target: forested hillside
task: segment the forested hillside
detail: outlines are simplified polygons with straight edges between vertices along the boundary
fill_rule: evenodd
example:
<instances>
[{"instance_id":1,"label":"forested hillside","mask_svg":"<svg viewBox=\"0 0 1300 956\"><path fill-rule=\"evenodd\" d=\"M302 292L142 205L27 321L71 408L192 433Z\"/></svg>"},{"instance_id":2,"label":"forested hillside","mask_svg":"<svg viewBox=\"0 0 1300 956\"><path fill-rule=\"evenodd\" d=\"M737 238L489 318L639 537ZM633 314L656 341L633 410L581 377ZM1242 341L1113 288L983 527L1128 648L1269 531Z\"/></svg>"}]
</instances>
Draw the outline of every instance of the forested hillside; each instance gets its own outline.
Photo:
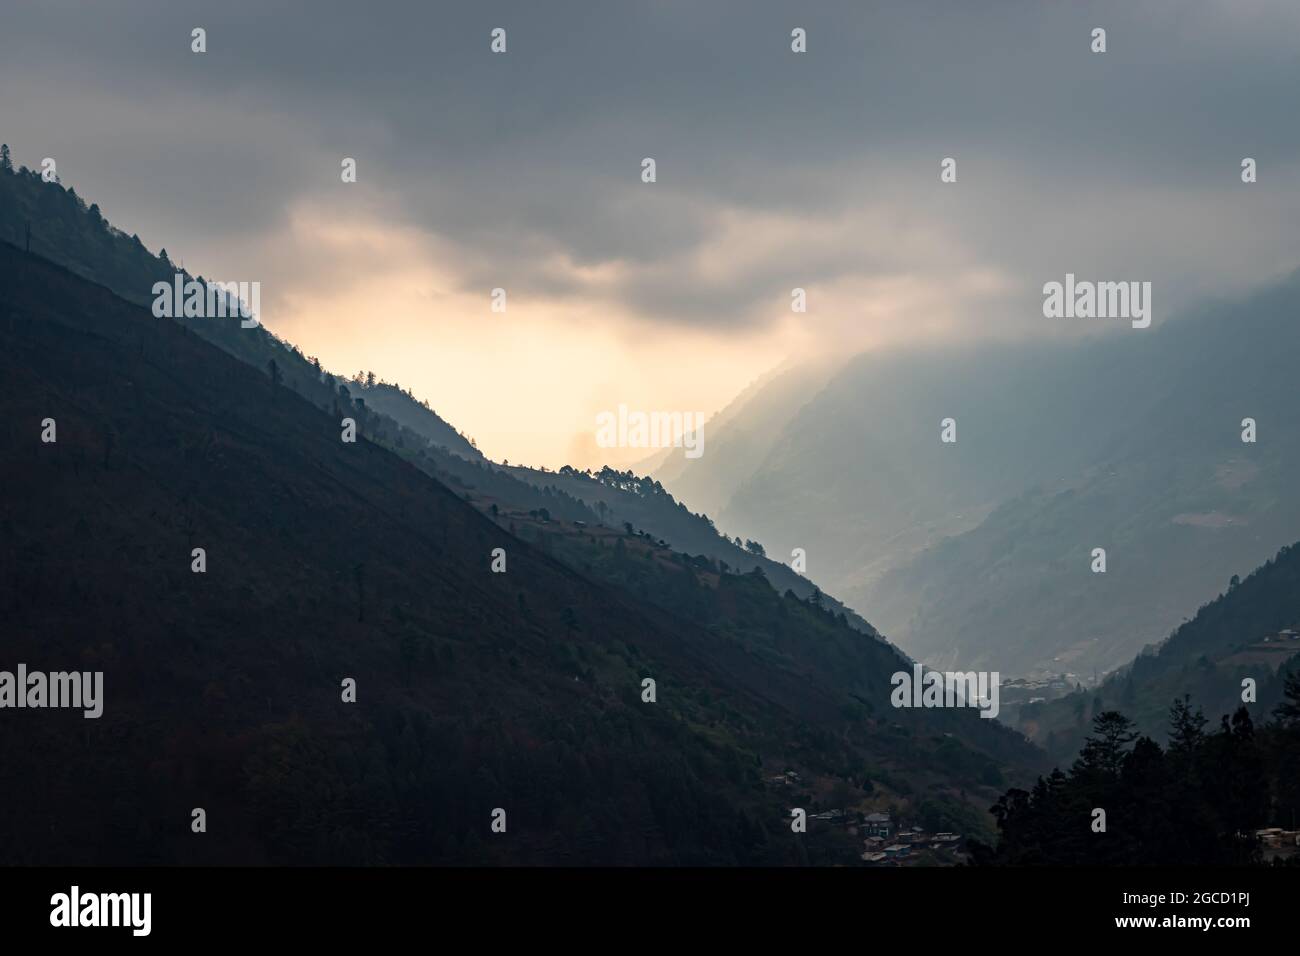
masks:
<instances>
[{"instance_id":1,"label":"forested hillside","mask_svg":"<svg viewBox=\"0 0 1300 956\"><path fill-rule=\"evenodd\" d=\"M1104 710L1121 710L1134 720L1137 731L1155 737L1163 727L1170 701L1187 696L1210 715L1231 713L1242 703L1243 681L1252 681L1256 701L1255 712L1266 711L1280 702L1286 672L1300 672L1300 546L1283 547L1278 554L1242 580L1235 574L1224 592L1203 607L1164 641L1151 647L1094 689L1077 692L1061 699L1029 705L1021 709L1018 725L1058 758L1068 757L1080 747L1088 722Z\"/></svg>"},{"instance_id":2,"label":"forested hillside","mask_svg":"<svg viewBox=\"0 0 1300 956\"><path fill-rule=\"evenodd\" d=\"M0 245L0 324L7 392L0 606L6 608L9 655L34 667L104 671L104 717L27 710L4 724L4 838L14 862L521 862L650 863L837 862L857 859L841 831L815 831L798 840L787 825L792 798L817 806L915 803L937 818L978 822L995 788L1035 766L1035 751L976 712L887 711L889 673L906 664L889 646L798 600L786 599L781 629L759 626L779 596L759 579L704 589L686 606L640 590L620 567L588 578L473 509L410 462L367 435L367 410L325 378L330 410L307 400L270 369L259 370L61 268ZM765 778L797 767L808 787L793 794ZM341 442L341 416L358 418L360 441ZM207 840L189 831L194 807L208 813ZM488 829L495 807L509 812L509 836ZM342 702L343 679L357 680L357 702ZM504 574L490 571L496 547L509 559ZM656 702L642 699L644 678L656 680ZM44 419L56 422L56 441L41 441ZM204 549L205 570L194 571L194 548Z\"/></svg>"},{"instance_id":3,"label":"forested hillside","mask_svg":"<svg viewBox=\"0 0 1300 956\"><path fill-rule=\"evenodd\" d=\"M1270 827L1293 834L1300 819L1300 675L1288 678L1285 697L1274 713L1257 720L1246 705L1222 716L1217 727L1185 700L1176 700L1168 710L1165 744L1135 730L1130 720L1117 710L1098 713L1078 758L1066 773L1058 769L1027 791L1013 787L993 807L999 830L996 846L972 846L974 862L985 865L1114 866L1235 866L1264 862L1266 851L1257 833ZM1288 847L1268 862L1300 866L1300 857Z\"/></svg>"},{"instance_id":4,"label":"forested hillside","mask_svg":"<svg viewBox=\"0 0 1300 956\"><path fill-rule=\"evenodd\" d=\"M273 367L280 382L323 409L354 408L369 439L396 451L467 497L499 501L521 510L545 509L558 517L622 526L627 521L684 551L720 560L739 572L762 566L780 590L792 589L802 598L819 591L811 580L720 535L706 515L690 513L652 480L605 471L598 482L567 468L564 474L519 466L501 466L487 460L468 438L407 390L370 372L359 371L347 378L322 368L320 362L261 327L249 330L232 323L182 317L175 321L261 371ZM0 237L22 247L30 225L32 251L141 305L150 303L153 282L172 281L177 272L192 277L168 259L165 248L155 257L140 240L113 227L72 189L55 182L46 183L32 170L0 171ZM860 616L828 596L829 605L844 610L858 629L875 632Z\"/></svg>"}]
</instances>

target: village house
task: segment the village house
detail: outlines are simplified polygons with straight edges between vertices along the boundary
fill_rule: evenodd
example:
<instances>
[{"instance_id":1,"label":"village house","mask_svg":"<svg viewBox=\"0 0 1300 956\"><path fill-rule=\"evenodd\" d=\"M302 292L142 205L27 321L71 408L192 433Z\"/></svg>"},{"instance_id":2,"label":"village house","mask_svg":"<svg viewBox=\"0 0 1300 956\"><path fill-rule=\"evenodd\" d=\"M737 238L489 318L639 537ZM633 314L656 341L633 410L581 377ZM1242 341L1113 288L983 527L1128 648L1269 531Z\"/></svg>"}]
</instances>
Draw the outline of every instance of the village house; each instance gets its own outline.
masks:
<instances>
[{"instance_id":1,"label":"village house","mask_svg":"<svg viewBox=\"0 0 1300 956\"><path fill-rule=\"evenodd\" d=\"M888 838L894 833L890 815L886 813L873 813L866 816L864 822L864 831L873 837Z\"/></svg>"},{"instance_id":2,"label":"village house","mask_svg":"<svg viewBox=\"0 0 1300 956\"><path fill-rule=\"evenodd\" d=\"M1300 846L1300 830L1290 831L1275 827L1257 830L1255 835L1262 845L1266 847L1275 848L1295 846Z\"/></svg>"},{"instance_id":3,"label":"village house","mask_svg":"<svg viewBox=\"0 0 1300 956\"><path fill-rule=\"evenodd\" d=\"M1263 861L1267 863L1293 861L1300 853L1300 830L1287 830L1276 827L1256 830L1255 835L1260 844Z\"/></svg>"}]
</instances>

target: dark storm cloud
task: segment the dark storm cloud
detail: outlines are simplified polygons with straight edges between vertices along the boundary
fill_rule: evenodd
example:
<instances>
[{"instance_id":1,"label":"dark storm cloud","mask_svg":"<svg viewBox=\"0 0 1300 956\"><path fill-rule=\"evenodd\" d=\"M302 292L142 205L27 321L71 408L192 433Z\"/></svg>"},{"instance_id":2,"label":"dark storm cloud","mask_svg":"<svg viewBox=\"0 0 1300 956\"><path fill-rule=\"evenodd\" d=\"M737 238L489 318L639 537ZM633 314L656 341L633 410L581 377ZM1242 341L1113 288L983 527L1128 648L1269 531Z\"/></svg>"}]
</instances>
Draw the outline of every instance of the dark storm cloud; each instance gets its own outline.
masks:
<instances>
[{"instance_id":1,"label":"dark storm cloud","mask_svg":"<svg viewBox=\"0 0 1300 956\"><path fill-rule=\"evenodd\" d=\"M7 7L0 44L0 131L26 163L57 154L65 181L92 195L115 220L157 228L149 246L269 233L295 201L337 205L340 157L357 157L363 186L387 195L386 215L448 241L466 286L504 281L526 293L577 297L586 288L571 270L617 265L612 294L650 320L721 325L763 320L767 302L792 286L844 275L921 276L943 264L844 249L794 246L724 275L688 266L723 236L731 213L764 221L835 216L852 207L908 210L1033 290L1049 265L1040 235L1044 230L1084 260L1126 227L1124 207L1089 225L1098 196L1162 193L1157 220L1184 200L1233 185L1241 156L1260 157L1262 188L1278 189L1282 169L1300 176L1300 128L1291 120L1300 73L1295 10L1285 3L1080 4L672 2L655 3L129 2L46 3ZM958 156L960 200L938 194L938 160ZM1091 27L1106 27L1110 52L1099 57L1087 50ZM795 25L808 29L809 54L792 55L788 36ZM638 166L644 155L658 160L659 183L642 186ZM191 54L188 31L198 25L208 30L209 53ZM488 54L489 30L507 28L508 54ZM1187 224L1180 221L1166 242L1179 243Z\"/></svg>"}]
</instances>

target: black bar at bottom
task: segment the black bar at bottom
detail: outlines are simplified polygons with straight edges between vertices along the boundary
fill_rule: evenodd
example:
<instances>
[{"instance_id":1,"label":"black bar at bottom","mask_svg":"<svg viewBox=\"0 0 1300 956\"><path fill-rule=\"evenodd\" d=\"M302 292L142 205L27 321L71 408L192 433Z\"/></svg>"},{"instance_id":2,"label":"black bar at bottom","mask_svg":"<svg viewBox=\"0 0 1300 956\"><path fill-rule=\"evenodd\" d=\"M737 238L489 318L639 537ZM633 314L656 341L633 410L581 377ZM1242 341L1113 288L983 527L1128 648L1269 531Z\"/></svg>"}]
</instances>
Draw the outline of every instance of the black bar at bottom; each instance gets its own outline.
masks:
<instances>
[{"instance_id":1,"label":"black bar at bottom","mask_svg":"<svg viewBox=\"0 0 1300 956\"><path fill-rule=\"evenodd\" d=\"M514 937L534 944L612 932L619 939L688 930L769 943L782 937L795 941L847 929L865 939L895 932L965 945L1010 944L1027 932L1050 931L1074 939L1129 935L1179 939L1195 933L1214 939L1293 937L1300 868L1218 869L830 869L742 870L158 868L92 868L0 868L0 912L6 940L34 937L97 944L115 938L127 944L283 941L333 943L382 940L395 934L424 935L469 932L494 941Z\"/></svg>"}]
</instances>

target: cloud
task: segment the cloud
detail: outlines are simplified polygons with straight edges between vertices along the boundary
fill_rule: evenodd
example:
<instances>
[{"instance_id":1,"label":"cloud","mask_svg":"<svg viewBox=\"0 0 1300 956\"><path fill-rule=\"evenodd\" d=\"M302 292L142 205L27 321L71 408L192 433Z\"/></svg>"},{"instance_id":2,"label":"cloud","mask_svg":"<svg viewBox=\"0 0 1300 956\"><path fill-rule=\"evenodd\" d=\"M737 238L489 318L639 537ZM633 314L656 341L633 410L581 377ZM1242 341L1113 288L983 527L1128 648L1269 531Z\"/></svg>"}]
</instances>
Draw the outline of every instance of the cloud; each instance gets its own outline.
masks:
<instances>
[{"instance_id":1,"label":"cloud","mask_svg":"<svg viewBox=\"0 0 1300 956\"><path fill-rule=\"evenodd\" d=\"M648 343L680 341L717 364L743 362L740 384L783 356L923 339L1072 333L1041 322L1041 284L1066 272L1104 271L1155 282L1158 311L1289 270L1300 247L1300 127L1292 121L1300 8L1288 2L1128 4L757 2L403 2L225 3L50 0L6 8L0 40L0 132L24 163L55 155L65 178L117 224L212 276L263 276L269 311L309 343L316 331L305 305L327 295L359 312L409 307L425 326L471 323L494 286L534 317L538 350L576 349L574 336L601 342L615 381L630 381ZM384 360L371 346L389 315L370 315L353 348ZM484 372L501 358L492 348L475 357L466 338L459 358ZM1260 183L1243 187L1237 176L1243 155L1259 160ZM809 313L789 313L790 289L808 289ZM489 53L489 30L507 28L508 54ZM338 181L343 156L358 160L357 186ZM733 383L701 359L690 366L722 388ZM208 30L208 54L189 52L192 27ZM1089 52L1092 27L1108 29L1108 53ZM958 183L940 184L939 161L957 159ZM808 30L808 54L790 52L792 27ZM640 161L655 157L659 182L640 182ZM726 401L682 381L693 401Z\"/></svg>"}]
</instances>

